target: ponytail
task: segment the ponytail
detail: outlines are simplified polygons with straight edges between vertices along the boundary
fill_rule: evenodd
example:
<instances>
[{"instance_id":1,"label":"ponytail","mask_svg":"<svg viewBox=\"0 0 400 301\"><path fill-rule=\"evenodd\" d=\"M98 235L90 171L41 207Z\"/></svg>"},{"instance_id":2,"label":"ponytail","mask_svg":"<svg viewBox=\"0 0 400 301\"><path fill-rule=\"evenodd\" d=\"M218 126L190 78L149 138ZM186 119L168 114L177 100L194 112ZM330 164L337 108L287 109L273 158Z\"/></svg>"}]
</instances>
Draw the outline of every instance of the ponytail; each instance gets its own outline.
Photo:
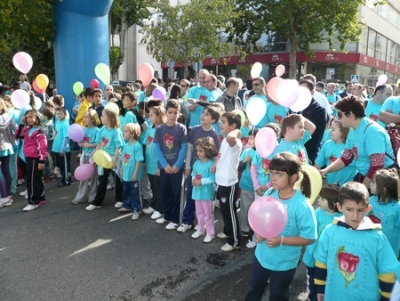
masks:
<instances>
[{"instance_id":1,"label":"ponytail","mask_svg":"<svg viewBox=\"0 0 400 301\"><path fill-rule=\"evenodd\" d=\"M303 195L310 199L311 195L311 182L310 178L306 172L302 171L303 177L303 178L300 184L300 189Z\"/></svg>"}]
</instances>

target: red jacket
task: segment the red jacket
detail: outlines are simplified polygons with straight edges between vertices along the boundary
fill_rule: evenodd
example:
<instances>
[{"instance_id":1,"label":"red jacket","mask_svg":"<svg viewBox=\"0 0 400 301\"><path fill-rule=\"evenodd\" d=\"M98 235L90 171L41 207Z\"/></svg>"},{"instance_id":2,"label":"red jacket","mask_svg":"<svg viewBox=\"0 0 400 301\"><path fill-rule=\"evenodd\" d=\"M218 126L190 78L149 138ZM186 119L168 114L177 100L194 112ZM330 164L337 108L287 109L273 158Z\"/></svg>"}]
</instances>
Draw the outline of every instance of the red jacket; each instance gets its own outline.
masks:
<instances>
[{"instance_id":1,"label":"red jacket","mask_svg":"<svg viewBox=\"0 0 400 301\"><path fill-rule=\"evenodd\" d=\"M24 139L24 146L23 150L26 158L30 158L39 159L39 163L44 163L47 157L47 149L48 149L46 136L43 130L39 128L33 132L31 136L28 135L30 127L28 126L20 126L16 133L17 138Z\"/></svg>"}]
</instances>

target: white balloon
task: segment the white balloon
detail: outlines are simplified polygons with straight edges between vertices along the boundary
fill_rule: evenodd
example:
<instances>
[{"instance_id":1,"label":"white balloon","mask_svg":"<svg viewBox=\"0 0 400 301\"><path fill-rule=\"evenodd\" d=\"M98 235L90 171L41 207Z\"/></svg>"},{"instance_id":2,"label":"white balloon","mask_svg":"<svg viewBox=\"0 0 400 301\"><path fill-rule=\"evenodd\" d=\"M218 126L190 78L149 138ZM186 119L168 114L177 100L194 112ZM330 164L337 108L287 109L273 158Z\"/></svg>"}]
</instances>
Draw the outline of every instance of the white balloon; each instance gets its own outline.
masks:
<instances>
[{"instance_id":1,"label":"white balloon","mask_svg":"<svg viewBox=\"0 0 400 301\"><path fill-rule=\"evenodd\" d=\"M312 99L312 95L309 89L303 86L298 86L298 96L296 102L289 108L294 112L298 112L303 110L307 108L310 104Z\"/></svg>"},{"instance_id":2,"label":"white balloon","mask_svg":"<svg viewBox=\"0 0 400 301\"><path fill-rule=\"evenodd\" d=\"M378 82L381 82L382 84L382 85L387 83L388 79L387 75L385 74L383 74L378 77Z\"/></svg>"},{"instance_id":3,"label":"white balloon","mask_svg":"<svg viewBox=\"0 0 400 301\"><path fill-rule=\"evenodd\" d=\"M29 104L30 98L29 94L24 90L22 89L16 89L11 95L11 99L12 103L16 108L21 109L25 108Z\"/></svg>"},{"instance_id":4,"label":"white balloon","mask_svg":"<svg viewBox=\"0 0 400 301\"><path fill-rule=\"evenodd\" d=\"M260 122L264 117L267 111L267 106L264 100L258 97L252 97L247 104L246 109L246 113L249 120L251 124L255 126L259 124Z\"/></svg>"},{"instance_id":5,"label":"white balloon","mask_svg":"<svg viewBox=\"0 0 400 301\"><path fill-rule=\"evenodd\" d=\"M278 86L276 90L276 102L282 106L286 108L290 108L297 100L298 96L298 82L295 80L283 80Z\"/></svg>"},{"instance_id":6,"label":"white balloon","mask_svg":"<svg viewBox=\"0 0 400 301\"><path fill-rule=\"evenodd\" d=\"M35 106L36 110L40 110L42 106L42 101L39 97L35 96Z\"/></svg>"},{"instance_id":7,"label":"white balloon","mask_svg":"<svg viewBox=\"0 0 400 301\"><path fill-rule=\"evenodd\" d=\"M258 62L257 62L255 63L254 63L251 69L251 77L254 78L259 77L262 71L262 64Z\"/></svg>"}]
</instances>

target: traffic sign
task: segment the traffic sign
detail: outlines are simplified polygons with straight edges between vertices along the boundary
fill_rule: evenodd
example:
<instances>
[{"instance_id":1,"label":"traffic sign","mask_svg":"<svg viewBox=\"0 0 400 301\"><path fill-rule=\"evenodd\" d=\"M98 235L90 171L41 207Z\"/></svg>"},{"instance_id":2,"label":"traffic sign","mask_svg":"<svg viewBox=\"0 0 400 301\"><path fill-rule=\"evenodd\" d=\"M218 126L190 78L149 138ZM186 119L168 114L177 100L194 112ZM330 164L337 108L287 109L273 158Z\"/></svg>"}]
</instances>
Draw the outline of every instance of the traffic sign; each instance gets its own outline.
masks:
<instances>
[{"instance_id":1,"label":"traffic sign","mask_svg":"<svg viewBox=\"0 0 400 301\"><path fill-rule=\"evenodd\" d=\"M358 83L359 81L359 75L351 75L351 82L354 83Z\"/></svg>"},{"instance_id":2,"label":"traffic sign","mask_svg":"<svg viewBox=\"0 0 400 301\"><path fill-rule=\"evenodd\" d=\"M168 67L170 68L174 68L175 66L175 61L174 61L171 59L169 59L167 63Z\"/></svg>"}]
</instances>

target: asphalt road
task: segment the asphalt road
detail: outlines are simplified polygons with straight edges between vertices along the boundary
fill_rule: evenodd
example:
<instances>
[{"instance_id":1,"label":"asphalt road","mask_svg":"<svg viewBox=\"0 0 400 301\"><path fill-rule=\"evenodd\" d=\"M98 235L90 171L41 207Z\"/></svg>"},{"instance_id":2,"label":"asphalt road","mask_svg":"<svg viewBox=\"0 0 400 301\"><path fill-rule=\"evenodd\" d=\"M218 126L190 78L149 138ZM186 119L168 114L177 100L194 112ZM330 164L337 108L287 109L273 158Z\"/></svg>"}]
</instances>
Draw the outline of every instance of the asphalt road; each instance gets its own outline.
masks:
<instances>
[{"instance_id":1,"label":"asphalt road","mask_svg":"<svg viewBox=\"0 0 400 301\"><path fill-rule=\"evenodd\" d=\"M211 244L204 244L201 239L195 240L190 237L192 230L182 234L175 231L168 231L143 214L138 221L132 221L129 216L119 214L114 207L112 190L108 192L102 208L89 212L85 210L86 204L73 205L70 203L78 188L78 182L73 182L70 187L56 188L56 181L46 184L47 204L31 212L23 212L22 208L26 205L26 200L20 196L15 196L13 206L0 208L0 301L73 300L105 300L110 301L125 300L243 300L247 290L254 250L249 250L244 247L232 253L223 253L219 248L226 242L216 239ZM305 290L305 267L300 266L292 285L291 300L299 300L298 295ZM221 231L223 227L219 209L216 209L216 232ZM19 186L18 192L22 191L25 187Z\"/></svg>"}]
</instances>

